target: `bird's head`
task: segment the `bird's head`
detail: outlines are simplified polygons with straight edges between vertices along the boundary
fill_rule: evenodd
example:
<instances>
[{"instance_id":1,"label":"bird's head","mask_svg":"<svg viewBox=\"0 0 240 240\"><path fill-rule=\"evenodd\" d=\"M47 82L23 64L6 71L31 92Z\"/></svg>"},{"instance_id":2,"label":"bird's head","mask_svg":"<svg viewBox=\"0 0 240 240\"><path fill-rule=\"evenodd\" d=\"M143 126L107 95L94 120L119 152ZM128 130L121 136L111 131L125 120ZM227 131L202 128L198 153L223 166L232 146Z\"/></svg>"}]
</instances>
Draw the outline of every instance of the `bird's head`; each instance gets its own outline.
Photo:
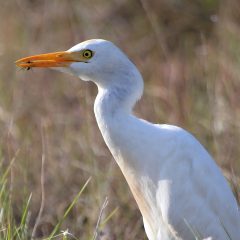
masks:
<instances>
[{"instance_id":1,"label":"bird's head","mask_svg":"<svg viewBox=\"0 0 240 240\"><path fill-rule=\"evenodd\" d=\"M116 81L116 75L119 78L123 78L128 75L132 76L130 75L139 75L138 71L134 65L122 51L112 43L112 42L100 39L93 39L78 44L66 51L57 52L37 55L24 58L16 61L16 65L22 68L28 69L36 67L44 67L53 68L60 71L69 73L75 75L83 80L88 81L90 80L94 82L98 85L104 87Z\"/></svg>"}]
</instances>

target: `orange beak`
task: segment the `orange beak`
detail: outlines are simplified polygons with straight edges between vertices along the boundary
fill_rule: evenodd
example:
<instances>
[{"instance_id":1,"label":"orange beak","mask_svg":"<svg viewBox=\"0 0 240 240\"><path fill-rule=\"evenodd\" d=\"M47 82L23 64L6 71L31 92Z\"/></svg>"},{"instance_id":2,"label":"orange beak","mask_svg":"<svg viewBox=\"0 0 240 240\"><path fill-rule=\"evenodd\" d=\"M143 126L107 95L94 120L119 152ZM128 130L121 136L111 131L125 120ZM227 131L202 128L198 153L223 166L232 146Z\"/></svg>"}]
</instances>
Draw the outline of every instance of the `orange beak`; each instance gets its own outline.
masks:
<instances>
[{"instance_id":1,"label":"orange beak","mask_svg":"<svg viewBox=\"0 0 240 240\"><path fill-rule=\"evenodd\" d=\"M79 52L71 52L61 51L63 52L58 52L43 54L31 56L24 58L20 59L15 62L18 67L29 69L33 67L66 67L70 65L71 63L76 62L83 62L84 60Z\"/></svg>"}]
</instances>

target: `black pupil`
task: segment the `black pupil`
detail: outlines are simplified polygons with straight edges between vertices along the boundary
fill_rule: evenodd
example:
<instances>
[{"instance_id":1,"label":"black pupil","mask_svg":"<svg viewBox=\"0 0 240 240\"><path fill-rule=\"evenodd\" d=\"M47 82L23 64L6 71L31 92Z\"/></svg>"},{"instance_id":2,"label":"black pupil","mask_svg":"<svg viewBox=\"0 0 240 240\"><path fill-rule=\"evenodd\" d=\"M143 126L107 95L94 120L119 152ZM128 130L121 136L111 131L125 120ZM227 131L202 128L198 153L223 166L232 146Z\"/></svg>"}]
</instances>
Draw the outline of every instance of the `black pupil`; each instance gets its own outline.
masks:
<instances>
[{"instance_id":1,"label":"black pupil","mask_svg":"<svg viewBox=\"0 0 240 240\"><path fill-rule=\"evenodd\" d=\"M90 53L89 52L85 52L85 56L88 57L90 56Z\"/></svg>"}]
</instances>

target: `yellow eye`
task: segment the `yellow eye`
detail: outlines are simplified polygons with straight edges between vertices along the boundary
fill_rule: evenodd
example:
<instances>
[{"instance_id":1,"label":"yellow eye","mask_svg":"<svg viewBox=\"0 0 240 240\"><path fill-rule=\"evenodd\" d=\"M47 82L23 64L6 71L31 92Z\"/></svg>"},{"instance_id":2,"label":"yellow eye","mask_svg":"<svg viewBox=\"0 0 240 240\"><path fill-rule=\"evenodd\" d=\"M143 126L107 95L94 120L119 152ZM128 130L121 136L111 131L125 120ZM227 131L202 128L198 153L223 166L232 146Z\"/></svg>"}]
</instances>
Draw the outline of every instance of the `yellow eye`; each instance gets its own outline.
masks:
<instances>
[{"instance_id":1,"label":"yellow eye","mask_svg":"<svg viewBox=\"0 0 240 240\"><path fill-rule=\"evenodd\" d=\"M84 58L89 59L93 56L93 52L90 50L84 50L83 53L82 53Z\"/></svg>"}]
</instances>

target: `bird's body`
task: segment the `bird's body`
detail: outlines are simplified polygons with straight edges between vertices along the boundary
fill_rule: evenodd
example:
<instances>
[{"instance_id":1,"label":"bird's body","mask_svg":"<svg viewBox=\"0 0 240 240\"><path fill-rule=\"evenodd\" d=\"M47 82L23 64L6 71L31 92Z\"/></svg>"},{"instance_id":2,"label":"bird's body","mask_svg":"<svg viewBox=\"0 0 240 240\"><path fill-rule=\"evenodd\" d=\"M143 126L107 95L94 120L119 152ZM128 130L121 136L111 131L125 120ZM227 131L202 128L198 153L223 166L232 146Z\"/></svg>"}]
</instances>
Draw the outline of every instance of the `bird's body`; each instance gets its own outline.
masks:
<instances>
[{"instance_id":1,"label":"bird's body","mask_svg":"<svg viewBox=\"0 0 240 240\"><path fill-rule=\"evenodd\" d=\"M51 62L44 54L19 60L17 64L22 67L37 67L41 66L56 67L64 67L62 70L78 76L84 80L91 80L98 85L98 94L95 101L94 110L98 125L105 141L126 179L142 214L146 233L150 240L190 240L195 239L240 240L240 214L238 205L228 184L214 161L201 144L188 132L176 126L151 124L132 115L132 109L136 102L141 96L143 89L143 83L141 75L133 63L112 43L104 40L91 40L79 44L65 52L49 55ZM86 51L92 56L84 61L83 57Z\"/></svg>"},{"instance_id":2,"label":"bird's body","mask_svg":"<svg viewBox=\"0 0 240 240\"><path fill-rule=\"evenodd\" d=\"M121 105L117 106L115 100L115 95L101 89L95 102L95 113L98 124L105 141L123 173L135 198L143 217L146 232L150 240L163 239L175 239L192 240L195 235L199 234L202 238L212 237L212 239L223 240L229 239L223 225L228 230L232 239L238 239L240 235L240 216L236 201L226 181L218 168L207 152L202 146L194 137L184 130L178 127L167 125L156 125L137 118L122 109Z\"/></svg>"}]
</instances>

